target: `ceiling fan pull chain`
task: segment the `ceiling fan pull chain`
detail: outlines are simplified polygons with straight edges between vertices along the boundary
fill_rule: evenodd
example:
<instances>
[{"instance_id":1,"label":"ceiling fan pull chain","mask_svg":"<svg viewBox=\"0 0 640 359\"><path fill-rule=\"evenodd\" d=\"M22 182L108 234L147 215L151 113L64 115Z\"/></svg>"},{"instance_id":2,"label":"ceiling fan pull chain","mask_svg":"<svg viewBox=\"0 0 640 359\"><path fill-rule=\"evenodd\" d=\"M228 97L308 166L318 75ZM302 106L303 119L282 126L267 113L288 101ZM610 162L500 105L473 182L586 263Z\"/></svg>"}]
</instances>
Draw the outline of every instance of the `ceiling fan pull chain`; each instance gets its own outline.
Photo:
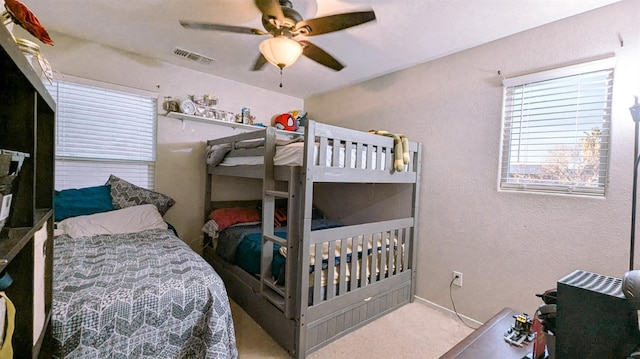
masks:
<instances>
[{"instance_id":1,"label":"ceiling fan pull chain","mask_svg":"<svg viewBox=\"0 0 640 359\"><path fill-rule=\"evenodd\" d=\"M279 87L281 88L283 87L282 82L282 67L280 67L280 82Z\"/></svg>"}]
</instances>

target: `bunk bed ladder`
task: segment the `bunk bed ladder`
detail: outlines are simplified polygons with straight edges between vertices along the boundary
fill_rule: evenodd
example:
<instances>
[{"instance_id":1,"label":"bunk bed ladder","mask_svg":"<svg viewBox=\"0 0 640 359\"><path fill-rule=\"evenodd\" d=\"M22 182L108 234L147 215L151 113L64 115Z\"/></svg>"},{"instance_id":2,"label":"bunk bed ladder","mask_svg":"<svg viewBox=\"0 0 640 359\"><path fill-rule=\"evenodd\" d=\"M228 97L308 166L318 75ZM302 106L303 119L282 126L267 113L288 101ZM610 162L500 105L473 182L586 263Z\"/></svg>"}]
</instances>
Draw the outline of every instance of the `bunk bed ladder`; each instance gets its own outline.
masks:
<instances>
[{"instance_id":1,"label":"bunk bed ladder","mask_svg":"<svg viewBox=\"0 0 640 359\"><path fill-rule=\"evenodd\" d=\"M279 284L271 273L271 263L273 259L274 244L287 248L288 254L295 259L298 248L297 242L293 240L289 241L274 234L274 218L276 206L276 199L287 199L287 218L298 218L298 212L293 202L296 198L295 194L299 188L299 169L295 167L290 167L290 176L288 180L288 187L286 191L276 189L273 158L275 154L276 129L271 127L267 129L265 144L265 154L262 203L262 251L260 289L262 295L270 302L285 313L286 318L291 319L295 314L295 297L292 284L286 285ZM285 267L285 283L295 283L296 278L295 273L297 266L291 263L296 260L290 260ZM287 238L296 238L298 231L298 224L294 221L289 221L287 227Z\"/></svg>"},{"instance_id":2,"label":"bunk bed ladder","mask_svg":"<svg viewBox=\"0 0 640 359\"><path fill-rule=\"evenodd\" d=\"M276 197L280 197L281 193L276 188L273 158L275 154L275 142L276 136L271 127L266 130L265 143L265 152L262 203L262 248L260 284L260 293L271 303L283 311L285 306L284 299L284 291L280 289L271 274L271 263L273 259L273 255L274 243L281 245L285 241L274 235L274 219Z\"/></svg>"}]
</instances>

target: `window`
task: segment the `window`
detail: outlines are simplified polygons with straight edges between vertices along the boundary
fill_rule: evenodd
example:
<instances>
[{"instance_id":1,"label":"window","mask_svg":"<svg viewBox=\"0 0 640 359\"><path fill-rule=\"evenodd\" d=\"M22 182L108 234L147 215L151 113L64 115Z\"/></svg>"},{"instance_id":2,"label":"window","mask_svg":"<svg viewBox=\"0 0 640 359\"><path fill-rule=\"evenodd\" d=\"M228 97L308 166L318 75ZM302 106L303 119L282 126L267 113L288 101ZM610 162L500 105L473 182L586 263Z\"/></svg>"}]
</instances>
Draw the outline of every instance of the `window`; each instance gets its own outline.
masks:
<instances>
[{"instance_id":1,"label":"window","mask_svg":"<svg viewBox=\"0 0 640 359\"><path fill-rule=\"evenodd\" d=\"M500 179L500 189L508 190L604 196L607 181L614 58L512 78L504 80L503 130Z\"/></svg>"},{"instance_id":2,"label":"window","mask_svg":"<svg viewBox=\"0 0 640 359\"><path fill-rule=\"evenodd\" d=\"M154 166L156 151L156 117L157 95L133 89L113 89L114 85L90 83L87 79L80 82L57 81L48 88L57 104L55 183L56 190L103 185L112 174L145 188L154 189Z\"/></svg>"}]
</instances>

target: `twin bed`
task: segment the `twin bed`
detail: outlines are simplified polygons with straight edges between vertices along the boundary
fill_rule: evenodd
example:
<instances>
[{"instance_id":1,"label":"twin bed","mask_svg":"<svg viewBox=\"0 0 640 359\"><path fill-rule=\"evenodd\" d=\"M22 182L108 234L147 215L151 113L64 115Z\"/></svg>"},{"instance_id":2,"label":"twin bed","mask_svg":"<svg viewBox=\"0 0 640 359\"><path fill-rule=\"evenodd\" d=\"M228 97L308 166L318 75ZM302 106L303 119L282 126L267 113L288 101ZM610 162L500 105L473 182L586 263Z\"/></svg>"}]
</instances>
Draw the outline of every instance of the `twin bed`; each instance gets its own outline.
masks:
<instances>
[{"instance_id":1,"label":"twin bed","mask_svg":"<svg viewBox=\"0 0 640 359\"><path fill-rule=\"evenodd\" d=\"M122 196L141 199L140 192L134 195L130 184L119 193L115 193L123 181L118 179L118 183L79 190L56 192L58 212L72 216L58 221L54 244L52 340L52 357L60 358L237 358L238 354L228 296L223 281L207 262L179 239L163 220L159 210L166 211L168 203L160 198L141 200L156 204L117 203ZM75 216L78 212L86 215Z\"/></svg>"},{"instance_id":2,"label":"twin bed","mask_svg":"<svg viewBox=\"0 0 640 359\"><path fill-rule=\"evenodd\" d=\"M230 296L294 357L301 358L347 333L413 300L418 222L418 198L420 178L421 145L410 142L406 150L409 160L402 171L394 171L394 142L391 138L309 121L303 137L269 128L208 141L205 222L204 230L209 240L203 251L204 257L222 277ZM346 206L354 192L366 197L373 185L376 191L386 185L401 186L409 195L409 201L394 204L400 211L383 211L358 219L336 220L319 204L320 212L314 207L316 203L335 208ZM225 176L260 179L262 183L262 198L254 202L242 201L231 202L211 200L220 189L219 176ZM369 207L374 208L380 198L372 199ZM244 216L253 208L259 215ZM225 212L227 216L219 216L218 211Z\"/></svg>"}]
</instances>

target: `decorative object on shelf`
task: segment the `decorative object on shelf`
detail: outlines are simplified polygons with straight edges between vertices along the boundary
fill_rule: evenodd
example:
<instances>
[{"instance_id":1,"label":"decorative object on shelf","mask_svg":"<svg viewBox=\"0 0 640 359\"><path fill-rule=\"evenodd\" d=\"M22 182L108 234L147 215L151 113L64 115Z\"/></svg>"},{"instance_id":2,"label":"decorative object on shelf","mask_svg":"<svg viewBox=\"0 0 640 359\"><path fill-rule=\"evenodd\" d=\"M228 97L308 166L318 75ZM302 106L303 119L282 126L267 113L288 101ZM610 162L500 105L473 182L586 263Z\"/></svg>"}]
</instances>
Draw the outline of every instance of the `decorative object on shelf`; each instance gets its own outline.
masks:
<instances>
[{"instance_id":1,"label":"decorative object on shelf","mask_svg":"<svg viewBox=\"0 0 640 359\"><path fill-rule=\"evenodd\" d=\"M166 115L167 117L176 119L182 121L184 130L184 123L188 121L193 121L212 124L217 126L221 126L230 127L234 129L250 130L254 130L260 127L267 127L263 124L259 123L248 124L236 123L235 120L235 114L231 113L227 113L227 117L232 116L230 120L208 118L199 116L186 114L179 112L172 112Z\"/></svg>"},{"instance_id":2,"label":"decorative object on shelf","mask_svg":"<svg viewBox=\"0 0 640 359\"><path fill-rule=\"evenodd\" d=\"M5 7L11 18L14 23L22 27L32 35L45 44L53 45L53 42L46 30L40 23L36 16L23 4L16 0L5 0Z\"/></svg>"},{"instance_id":3,"label":"decorative object on shelf","mask_svg":"<svg viewBox=\"0 0 640 359\"><path fill-rule=\"evenodd\" d=\"M193 101L192 101L188 99L187 100L183 100L180 104L180 111L183 113L192 115L196 114L196 107Z\"/></svg>"},{"instance_id":4,"label":"decorative object on shelf","mask_svg":"<svg viewBox=\"0 0 640 359\"><path fill-rule=\"evenodd\" d=\"M219 101L216 96L206 94L204 95L188 95L188 99L183 101L179 102L179 111L186 114L194 115L210 119L225 120L226 112L218 109ZM172 110L171 112L177 112L177 110Z\"/></svg>"},{"instance_id":5,"label":"decorative object on shelf","mask_svg":"<svg viewBox=\"0 0 640 359\"><path fill-rule=\"evenodd\" d=\"M197 105L199 105L216 109L218 108L218 104L219 102L217 97L212 95L206 94L202 95L196 96L195 95L191 95L189 96L192 101Z\"/></svg>"},{"instance_id":6,"label":"decorative object on shelf","mask_svg":"<svg viewBox=\"0 0 640 359\"><path fill-rule=\"evenodd\" d=\"M242 123L247 124L251 124L252 120L251 119L250 108L246 107L243 107L241 110L242 119Z\"/></svg>"},{"instance_id":7,"label":"decorative object on shelf","mask_svg":"<svg viewBox=\"0 0 640 359\"><path fill-rule=\"evenodd\" d=\"M219 103L218 97L212 95L208 95L204 94L202 99L203 103L202 104L206 106L217 110Z\"/></svg>"},{"instance_id":8,"label":"decorative object on shelf","mask_svg":"<svg viewBox=\"0 0 640 359\"><path fill-rule=\"evenodd\" d=\"M243 107L240 114L235 114L234 118L236 123L253 125L255 121L255 116L250 115L250 110L247 108Z\"/></svg>"},{"instance_id":9,"label":"decorative object on shelf","mask_svg":"<svg viewBox=\"0 0 640 359\"><path fill-rule=\"evenodd\" d=\"M217 119L218 120L222 120L222 121L226 120L226 111L222 110L213 110L213 108L210 112L212 116L211 118Z\"/></svg>"},{"instance_id":10,"label":"decorative object on shelf","mask_svg":"<svg viewBox=\"0 0 640 359\"><path fill-rule=\"evenodd\" d=\"M40 46L34 42L25 39L19 38L15 38L16 44L17 42L19 48L25 56L31 66L42 80L47 80L51 84L53 84L53 72L51 67L49 63L40 52Z\"/></svg>"},{"instance_id":11,"label":"decorative object on shelf","mask_svg":"<svg viewBox=\"0 0 640 359\"><path fill-rule=\"evenodd\" d=\"M208 120L213 120L252 125L255 120L255 116L251 116L249 108L244 108L238 115L231 111L226 111L219 108L219 97L209 94L202 95L187 95L187 99L181 100L177 97L165 96L162 108L166 111L165 116L172 112L195 116Z\"/></svg>"},{"instance_id":12,"label":"decorative object on shelf","mask_svg":"<svg viewBox=\"0 0 640 359\"><path fill-rule=\"evenodd\" d=\"M162 107L163 107L163 111L164 109L168 115L169 112L176 112L180 111L180 101L179 99L175 99L171 96L165 96L164 99Z\"/></svg>"}]
</instances>

